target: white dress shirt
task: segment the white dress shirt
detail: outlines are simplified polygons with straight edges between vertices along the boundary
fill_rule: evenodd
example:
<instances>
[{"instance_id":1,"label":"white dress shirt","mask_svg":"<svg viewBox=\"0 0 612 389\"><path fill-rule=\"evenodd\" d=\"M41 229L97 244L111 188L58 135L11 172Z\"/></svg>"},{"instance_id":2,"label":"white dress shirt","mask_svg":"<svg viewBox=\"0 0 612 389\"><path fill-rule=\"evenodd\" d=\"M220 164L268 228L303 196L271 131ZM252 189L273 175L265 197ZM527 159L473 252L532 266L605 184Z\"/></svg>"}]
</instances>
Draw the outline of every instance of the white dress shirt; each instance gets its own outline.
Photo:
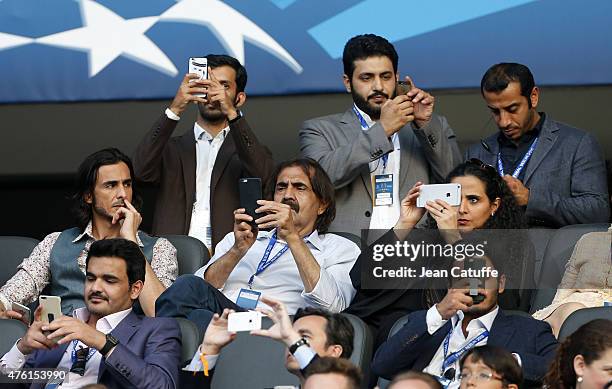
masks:
<instances>
[{"instance_id":1,"label":"white dress shirt","mask_svg":"<svg viewBox=\"0 0 612 389\"><path fill-rule=\"evenodd\" d=\"M499 310L497 305L492 311L478 318L472 319L467 326L467 337L464 336L462 329L462 323L464 316L463 312L459 311L451 318L452 330L448 348L448 355L458 350L485 331L490 331ZM428 333L431 335L447 323L442 317L434 304L427 312L426 318ZM428 366L422 371L437 376L442 376L442 367L444 359L444 343L443 341ZM455 380L447 387L452 389L460 387L459 377L460 373L459 364L460 357L451 368L455 368ZM485 337L473 347L486 345L489 337Z\"/></svg>"},{"instance_id":2,"label":"white dress shirt","mask_svg":"<svg viewBox=\"0 0 612 389\"><path fill-rule=\"evenodd\" d=\"M84 376L69 372L66 378L68 382L59 386L64 389L71 388L79 388L86 385L97 383L98 379L99 368L102 361L102 356L97 350L86 363ZM132 311L132 307L106 316L98 320L96 324L96 329L105 334L109 333ZM0 366L2 370L7 369L17 369L23 367L28 356L23 354L18 350L17 343L0 360ZM74 349L74 342L70 342L56 368L70 370L72 363L72 353ZM89 313L86 307L75 309L72 316L86 323L89 318ZM76 349L89 347L79 341L76 345Z\"/></svg>"},{"instance_id":3,"label":"white dress shirt","mask_svg":"<svg viewBox=\"0 0 612 389\"><path fill-rule=\"evenodd\" d=\"M318 283L310 293L306 292L291 250L287 250L271 265L259 275L254 277L253 289L268 297L281 301L286 305L289 314L294 314L298 308L309 306L323 308L337 313L348 307L355 293L349 273L360 253L359 247L349 240L334 234L319 234L316 230L304 240L320 267L320 277ZM274 231L260 231L253 245L232 271L225 283L220 289L227 298L235 303L241 288L247 288L250 277L255 273ZM231 231L217 244L214 255L207 265L196 271L195 275L204 278L204 274L209 267L230 250L234 243L234 235ZM269 258L273 258L286 244L279 239L271 251ZM264 303L259 302L259 307L266 307Z\"/></svg>"},{"instance_id":4,"label":"white dress shirt","mask_svg":"<svg viewBox=\"0 0 612 389\"><path fill-rule=\"evenodd\" d=\"M388 158L386 168L381 157L376 160L369 163L369 169L371 176L371 181L373 184L375 175L386 174L393 174L393 201L392 205L384 205L376 206L373 201L373 209L370 221L370 229L388 230L394 226L399 218L400 214L399 180L400 168L400 145L397 131L391 138L394 150L387 154ZM368 128L361 127L363 131L368 131L376 122L371 119L369 115L364 112L354 105L367 124ZM372 195L375 196L374 185L372 188Z\"/></svg>"},{"instance_id":5,"label":"white dress shirt","mask_svg":"<svg viewBox=\"0 0 612 389\"><path fill-rule=\"evenodd\" d=\"M219 151L230 130L229 126L220 131L214 138L204 129L196 123L194 125L194 134L196 142L196 193L188 235L196 238L203 242L210 250L212 247L212 235L211 212L210 208L211 180L213 168Z\"/></svg>"}]
</instances>

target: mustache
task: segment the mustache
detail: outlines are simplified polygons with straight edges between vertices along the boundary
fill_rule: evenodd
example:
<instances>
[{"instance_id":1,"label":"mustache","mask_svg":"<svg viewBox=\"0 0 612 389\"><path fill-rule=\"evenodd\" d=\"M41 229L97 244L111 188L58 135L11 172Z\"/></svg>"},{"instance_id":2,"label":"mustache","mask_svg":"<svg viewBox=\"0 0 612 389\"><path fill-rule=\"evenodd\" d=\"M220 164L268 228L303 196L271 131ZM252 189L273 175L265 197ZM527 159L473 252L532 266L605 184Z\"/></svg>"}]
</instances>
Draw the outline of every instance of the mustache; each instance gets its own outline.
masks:
<instances>
[{"instance_id":1,"label":"mustache","mask_svg":"<svg viewBox=\"0 0 612 389\"><path fill-rule=\"evenodd\" d=\"M93 292L88 295L88 300L89 300L95 297L95 298L99 298L104 300L108 300L107 296L104 295L100 292Z\"/></svg>"},{"instance_id":2,"label":"mustache","mask_svg":"<svg viewBox=\"0 0 612 389\"><path fill-rule=\"evenodd\" d=\"M296 200L285 198L281 201L281 203L289 205L293 211L294 210L297 213L299 213L299 209L300 209L299 205Z\"/></svg>"},{"instance_id":3,"label":"mustache","mask_svg":"<svg viewBox=\"0 0 612 389\"><path fill-rule=\"evenodd\" d=\"M122 200L118 200L120 201L115 201L117 202L112 203L112 207L117 206L125 206L125 202Z\"/></svg>"},{"instance_id":4,"label":"mustache","mask_svg":"<svg viewBox=\"0 0 612 389\"><path fill-rule=\"evenodd\" d=\"M389 97L389 95L383 92L379 91L378 91L376 92L375 92L369 96L368 95L368 99L374 98L379 96L384 97L388 99Z\"/></svg>"}]
</instances>

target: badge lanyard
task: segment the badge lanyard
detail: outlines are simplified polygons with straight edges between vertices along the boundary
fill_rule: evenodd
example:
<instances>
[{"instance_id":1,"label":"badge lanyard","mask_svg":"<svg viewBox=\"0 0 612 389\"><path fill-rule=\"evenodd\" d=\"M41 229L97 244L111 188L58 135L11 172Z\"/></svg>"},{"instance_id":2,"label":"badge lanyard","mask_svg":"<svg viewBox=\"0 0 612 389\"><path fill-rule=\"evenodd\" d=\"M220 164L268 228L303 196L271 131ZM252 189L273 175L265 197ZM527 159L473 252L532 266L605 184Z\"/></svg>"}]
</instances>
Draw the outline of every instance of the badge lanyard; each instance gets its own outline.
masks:
<instances>
[{"instance_id":1,"label":"badge lanyard","mask_svg":"<svg viewBox=\"0 0 612 389\"><path fill-rule=\"evenodd\" d=\"M448 350L451 336L454 330L452 327L444 341L444 359L443 361L441 375L443 375L447 368L453 365L456 361L460 359L463 354L472 348L477 344L489 336L489 332L486 330L470 341L462 347L459 350L448 355Z\"/></svg>"},{"instance_id":2,"label":"badge lanyard","mask_svg":"<svg viewBox=\"0 0 612 389\"><path fill-rule=\"evenodd\" d=\"M352 108L353 111L357 117L360 123L360 125L363 130L367 130L370 128L367 123L365 119L360 113L354 104ZM384 154L381 158L383 162L383 175L385 171L387 166L388 160L388 154ZM393 134L394 138L397 134Z\"/></svg>"},{"instance_id":3,"label":"badge lanyard","mask_svg":"<svg viewBox=\"0 0 612 389\"><path fill-rule=\"evenodd\" d=\"M275 262L290 248L286 245L274 256L270 260L269 258L272 250L277 241L277 232L274 232L270 240L262 258L259 264L258 264L256 272L249 278L248 286L251 290L252 288L254 277L260 274Z\"/></svg>"},{"instance_id":4,"label":"badge lanyard","mask_svg":"<svg viewBox=\"0 0 612 389\"><path fill-rule=\"evenodd\" d=\"M73 348L71 356L71 360L73 364L76 363L77 359L76 352L76 348L78 344L79 341L77 340L73 340ZM89 361L90 358L94 355L97 350L96 349L92 347L89 351L87 357L86 356L85 362Z\"/></svg>"},{"instance_id":5,"label":"badge lanyard","mask_svg":"<svg viewBox=\"0 0 612 389\"><path fill-rule=\"evenodd\" d=\"M512 177L517 178L530 158L534 151L538 140L537 136L536 138L532 143L529 149L525 154L517 167L513 172ZM498 152L498 158L497 162L499 175L503 177L505 175L503 165L501 158L501 152Z\"/></svg>"}]
</instances>

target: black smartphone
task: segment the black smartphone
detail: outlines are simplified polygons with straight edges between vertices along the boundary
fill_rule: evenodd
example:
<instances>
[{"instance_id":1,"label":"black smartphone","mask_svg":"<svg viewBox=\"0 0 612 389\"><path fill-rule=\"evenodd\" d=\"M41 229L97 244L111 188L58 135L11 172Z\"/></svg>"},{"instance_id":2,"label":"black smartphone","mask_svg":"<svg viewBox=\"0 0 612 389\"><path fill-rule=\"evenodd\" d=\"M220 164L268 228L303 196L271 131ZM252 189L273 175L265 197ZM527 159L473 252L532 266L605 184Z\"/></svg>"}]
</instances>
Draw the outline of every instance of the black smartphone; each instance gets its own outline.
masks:
<instances>
[{"instance_id":1,"label":"black smartphone","mask_svg":"<svg viewBox=\"0 0 612 389\"><path fill-rule=\"evenodd\" d=\"M485 296L477 291L485 288L485 281L483 277L475 278L471 277L468 278L469 284L469 296L472 297L474 304L478 304L484 301ZM482 258L470 258L466 260L464 269L466 270L471 269L475 272L482 273L482 269L486 266L486 261Z\"/></svg>"},{"instance_id":2,"label":"black smartphone","mask_svg":"<svg viewBox=\"0 0 612 389\"><path fill-rule=\"evenodd\" d=\"M255 213L255 209L260 208L256 201L263 199L261 178L239 178L239 187L240 207L245 209L246 213L247 214L253 217L253 221L251 225L255 226L254 220L260 217Z\"/></svg>"}]
</instances>

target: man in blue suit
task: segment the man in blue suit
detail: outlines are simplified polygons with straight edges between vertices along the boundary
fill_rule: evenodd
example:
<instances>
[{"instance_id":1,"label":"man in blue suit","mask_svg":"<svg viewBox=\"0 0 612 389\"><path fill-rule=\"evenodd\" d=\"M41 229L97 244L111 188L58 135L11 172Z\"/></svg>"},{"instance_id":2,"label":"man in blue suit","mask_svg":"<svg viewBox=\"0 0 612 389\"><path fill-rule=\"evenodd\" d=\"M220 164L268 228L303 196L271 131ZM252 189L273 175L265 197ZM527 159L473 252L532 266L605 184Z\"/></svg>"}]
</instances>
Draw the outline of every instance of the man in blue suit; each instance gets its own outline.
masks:
<instances>
[{"instance_id":1,"label":"man in blue suit","mask_svg":"<svg viewBox=\"0 0 612 389\"><path fill-rule=\"evenodd\" d=\"M505 290L506 277L499 270L497 277L493 277L495 268L487 257L486 265L492 275L484 280L484 288L478 290L478 294L485 299L478 303L471 296L465 279L459 281L450 288L443 299L428 310L417 311L410 314L403 328L379 347L373 360L372 371L377 375L388 379L405 370L418 370L437 376L444 386L455 388L459 386L459 360L469 349L486 344L498 346L512 352L522 366L525 379L531 381L537 381L543 377L558 345L549 325L545 322L522 316L507 315L497 306L498 294Z\"/></svg>"},{"instance_id":2,"label":"man in blue suit","mask_svg":"<svg viewBox=\"0 0 612 389\"><path fill-rule=\"evenodd\" d=\"M41 320L41 306L36 310L34 322L26 333L0 361L1 370L20 368L54 368L70 370L62 387L79 387L94 383L101 383L110 388L177 388L181 341L180 329L175 319L142 317L132 312L132 307L142 290L145 278L145 258L137 243L120 238L95 241L91 246L86 261L86 278L84 292L86 307L75 310L73 317L61 316L47 324ZM57 387L43 384L33 383L30 388Z\"/></svg>"}]
</instances>

